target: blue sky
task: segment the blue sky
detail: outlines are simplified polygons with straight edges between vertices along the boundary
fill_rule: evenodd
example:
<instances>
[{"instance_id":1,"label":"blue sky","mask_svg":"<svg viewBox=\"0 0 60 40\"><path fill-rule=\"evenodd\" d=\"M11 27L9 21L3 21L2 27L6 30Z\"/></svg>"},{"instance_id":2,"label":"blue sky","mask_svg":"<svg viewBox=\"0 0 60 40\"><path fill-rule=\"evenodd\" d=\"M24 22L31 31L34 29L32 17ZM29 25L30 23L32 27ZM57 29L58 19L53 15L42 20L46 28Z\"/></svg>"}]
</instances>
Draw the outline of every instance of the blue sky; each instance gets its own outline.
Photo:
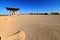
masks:
<instances>
[{"instance_id":1,"label":"blue sky","mask_svg":"<svg viewBox=\"0 0 60 40\"><path fill-rule=\"evenodd\" d=\"M5 7L12 7L19 8L21 9L17 12L20 13L29 13L34 12L32 13L39 12L37 13L42 12L60 12L60 0L0 0L0 14L8 14L10 12L8 11L7 11Z\"/></svg>"}]
</instances>

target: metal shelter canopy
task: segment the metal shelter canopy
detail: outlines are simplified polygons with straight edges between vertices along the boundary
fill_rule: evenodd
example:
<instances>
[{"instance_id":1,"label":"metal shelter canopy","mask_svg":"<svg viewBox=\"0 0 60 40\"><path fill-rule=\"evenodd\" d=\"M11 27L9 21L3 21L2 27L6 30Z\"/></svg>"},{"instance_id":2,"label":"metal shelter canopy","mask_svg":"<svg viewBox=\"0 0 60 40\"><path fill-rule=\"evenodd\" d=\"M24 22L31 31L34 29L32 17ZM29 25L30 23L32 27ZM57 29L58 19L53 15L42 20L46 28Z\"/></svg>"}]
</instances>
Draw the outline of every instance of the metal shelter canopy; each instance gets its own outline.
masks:
<instances>
[{"instance_id":1,"label":"metal shelter canopy","mask_svg":"<svg viewBox=\"0 0 60 40\"><path fill-rule=\"evenodd\" d=\"M12 11L18 11L20 9L18 8L14 8L6 7L7 10Z\"/></svg>"}]
</instances>

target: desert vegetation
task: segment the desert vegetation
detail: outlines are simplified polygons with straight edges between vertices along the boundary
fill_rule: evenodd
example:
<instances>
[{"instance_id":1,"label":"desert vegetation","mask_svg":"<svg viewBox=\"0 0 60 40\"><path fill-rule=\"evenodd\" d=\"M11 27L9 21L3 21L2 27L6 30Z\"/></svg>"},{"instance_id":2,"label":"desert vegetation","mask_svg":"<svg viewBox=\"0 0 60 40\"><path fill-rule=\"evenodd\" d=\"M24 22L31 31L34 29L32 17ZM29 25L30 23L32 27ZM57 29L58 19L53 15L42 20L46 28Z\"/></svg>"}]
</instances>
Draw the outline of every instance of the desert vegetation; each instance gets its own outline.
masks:
<instances>
[{"instance_id":1,"label":"desert vegetation","mask_svg":"<svg viewBox=\"0 0 60 40\"><path fill-rule=\"evenodd\" d=\"M1 16L9 16L7 15L0 15Z\"/></svg>"},{"instance_id":2,"label":"desert vegetation","mask_svg":"<svg viewBox=\"0 0 60 40\"><path fill-rule=\"evenodd\" d=\"M56 12L51 12L49 13L28 13L16 14L19 15L60 15L60 13ZM1 16L9 16L7 15L0 15Z\"/></svg>"},{"instance_id":3,"label":"desert vegetation","mask_svg":"<svg viewBox=\"0 0 60 40\"><path fill-rule=\"evenodd\" d=\"M31 15L50 15L47 13L28 13Z\"/></svg>"},{"instance_id":4,"label":"desert vegetation","mask_svg":"<svg viewBox=\"0 0 60 40\"><path fill-rule=\"evenodd\" d=\"M57 12L52 12L49 14L54 15L59 15L59 13Z\"/></svg>"},{"instance_id":5,"label":"desert vegetation","mask_svg":"<svg viewBox=\"0 0 60 40\"><path fill-rule=\"evenodd\" d=\"M49 13L29 13L25 14L27 13L24 14L24 13L20 15L60 15L60 13L56 12L51 12Z\"/></svg>"},{"instance_id":6,"label":"desert vegetation","mask_svg":"<svg viewBox=\"0 0 60 40\"><path fill-rule=\"evenodd\" d=\"M58 12L51 12L50 14L48 13L28 13L31 15L60 15Z\"/></svg>"}]
</instances>

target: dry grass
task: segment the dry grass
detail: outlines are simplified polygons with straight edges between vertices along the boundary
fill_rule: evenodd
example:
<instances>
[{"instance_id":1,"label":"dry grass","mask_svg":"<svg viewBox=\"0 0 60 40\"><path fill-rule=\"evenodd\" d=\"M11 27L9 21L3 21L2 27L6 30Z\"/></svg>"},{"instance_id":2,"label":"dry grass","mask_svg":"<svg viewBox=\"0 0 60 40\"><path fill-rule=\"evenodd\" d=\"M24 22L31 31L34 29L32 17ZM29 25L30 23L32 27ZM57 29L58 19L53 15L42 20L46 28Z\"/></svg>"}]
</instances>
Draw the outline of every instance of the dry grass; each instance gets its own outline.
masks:
<instances>
[{"instance_id":1,"label":"dry grass","mask_svg":"<svg viewBox=\"0 0 60 40\"><path fill-rule=\"evenodd\" d=\"M18 31L19 29L21 31L22 29L25 33L26 35L26 40L60 40L60 15L22 15L18 16L12 16L0 17L0 36L4 37L2 36L8 36Z\"/></svg>"}]
</instances>

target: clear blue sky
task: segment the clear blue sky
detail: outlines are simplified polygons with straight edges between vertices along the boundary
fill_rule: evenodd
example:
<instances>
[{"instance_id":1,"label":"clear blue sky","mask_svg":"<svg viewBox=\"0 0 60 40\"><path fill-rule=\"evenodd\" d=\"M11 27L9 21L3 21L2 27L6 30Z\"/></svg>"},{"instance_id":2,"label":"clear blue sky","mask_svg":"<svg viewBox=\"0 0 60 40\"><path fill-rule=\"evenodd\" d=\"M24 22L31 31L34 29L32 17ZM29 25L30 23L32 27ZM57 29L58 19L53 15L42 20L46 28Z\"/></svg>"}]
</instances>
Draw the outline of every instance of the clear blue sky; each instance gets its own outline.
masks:
<instances>
[{"instance_id":1,"label":"clear blue sky","mask_svg":"<svg viewBox=\"0 0 60 40\"><path fill-rule=\"evenodd\" d=\"M38 12L60 12L60 0L0 0L0 14L6 14L10 12L6 10L5 7L14 7L19 8L21 9L17 12L20 13L25 13Z\"/></svg>"}]
</instances>

